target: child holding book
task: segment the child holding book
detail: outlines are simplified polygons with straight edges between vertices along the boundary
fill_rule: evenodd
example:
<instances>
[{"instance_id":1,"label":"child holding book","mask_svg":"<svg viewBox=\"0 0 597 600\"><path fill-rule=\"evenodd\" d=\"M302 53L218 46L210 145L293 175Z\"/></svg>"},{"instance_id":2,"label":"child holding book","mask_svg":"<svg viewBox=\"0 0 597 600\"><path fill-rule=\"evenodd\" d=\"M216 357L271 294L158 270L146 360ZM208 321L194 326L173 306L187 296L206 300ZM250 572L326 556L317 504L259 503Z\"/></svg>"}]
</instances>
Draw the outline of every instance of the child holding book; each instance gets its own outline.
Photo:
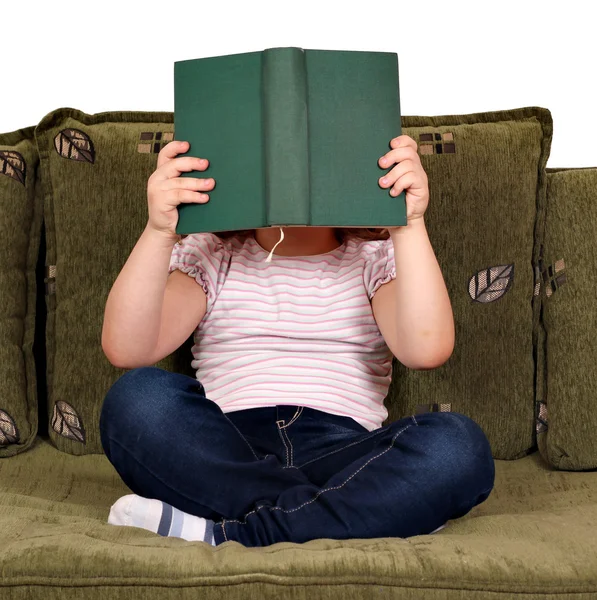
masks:
<instances>
[{"instance_id":1,"label":"child holding book","mask_svg":"<svg viewBox=\"0 0 597 600\"><path fill-rule=\"evenodd\" d=\"M214 180L180 177L181 172L207 169L208 159L177 154L190 150L186 141L172 141L159 152L157 169L148 180L148 223L115 282L107 299L102 336L103 351L114 366L130 369L116 381L105 397L100 420L101 441L107 456L132 493L117 500L110 510L108 523L146 528L159 534L216 544L234 540L248 547L325 538L338 539L412 536L433 533L487 499L494 485L495 470L489 442L481 428L469 417L454 412L412 415L381 427L388 414L383 404L391 379L393 357L411 369L433 369L449 359L454 347L454 321L447 289L427 234L424 217L429 200L428 181L413 139L404 134L391 140L389 151L379 158L379 167L392 169L378 181L393 197L405 190L408 225L384 230L340 229L328 227L286 227L279 242L277 227L240 232L194 234L176 242L177 207L180 203L207 202ZM194 331L193 364L197 379L151 366L177 349Z\"/></svg>"}]
</instances>

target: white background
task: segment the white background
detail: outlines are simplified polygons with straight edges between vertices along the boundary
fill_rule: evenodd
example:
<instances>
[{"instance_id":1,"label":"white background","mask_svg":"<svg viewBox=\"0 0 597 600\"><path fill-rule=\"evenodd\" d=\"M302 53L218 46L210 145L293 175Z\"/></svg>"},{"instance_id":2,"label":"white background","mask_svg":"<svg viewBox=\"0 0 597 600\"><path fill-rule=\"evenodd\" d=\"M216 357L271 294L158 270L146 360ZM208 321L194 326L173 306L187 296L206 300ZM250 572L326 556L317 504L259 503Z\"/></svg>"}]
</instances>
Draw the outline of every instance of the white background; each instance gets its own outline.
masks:
<instances>
[{"instance_id":1,"label":"white background","mask_svg":"<svg viewBox=\"0 0 597 600\"><path fill-rule=\"evenodd\" d=\"M402 115L449 115L534 106L549 108L555 125L548 167L597 166L597 24L593 0L569 0L562 2L513 0L489 1L373 0L350 2L300 0L190 1L135 2L129 1L75 2L55 1L12 1L2 8L2 76L0 80L0 131L5 132L37 124L45 114L64 105L90 113L118 110L173 111L173 61L290 46L317 49L389 51L398 53Z\"/></svg>"}]
</instances>

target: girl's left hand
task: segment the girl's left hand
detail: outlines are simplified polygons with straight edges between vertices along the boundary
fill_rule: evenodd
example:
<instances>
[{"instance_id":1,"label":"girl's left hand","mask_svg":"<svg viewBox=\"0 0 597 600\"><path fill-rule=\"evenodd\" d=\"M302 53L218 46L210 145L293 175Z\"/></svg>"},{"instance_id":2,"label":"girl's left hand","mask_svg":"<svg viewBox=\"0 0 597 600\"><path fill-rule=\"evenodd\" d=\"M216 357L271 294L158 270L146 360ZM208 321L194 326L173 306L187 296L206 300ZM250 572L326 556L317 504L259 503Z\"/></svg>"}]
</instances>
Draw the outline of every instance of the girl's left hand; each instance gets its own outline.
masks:
<instances>
[{"instance_id":1,"label":"girl's left hand","mask_svg":"<svg viewBox=\"0 0 597 600\"><path fill-rule=\"evenodd\" d=\"M394 163L398 163L393 169L379 179L380 186L384 188L392 186L391 195L396 196L402 191L406 191L406 214L408 222L422 218L428 205L429 197L428 179L421 163L417 148L417 144L414 139L406 135L401 135L391 140L390 145L393 149L378 159L378 164L384 169L390 168Z\"/></svg>"}]
</instances>

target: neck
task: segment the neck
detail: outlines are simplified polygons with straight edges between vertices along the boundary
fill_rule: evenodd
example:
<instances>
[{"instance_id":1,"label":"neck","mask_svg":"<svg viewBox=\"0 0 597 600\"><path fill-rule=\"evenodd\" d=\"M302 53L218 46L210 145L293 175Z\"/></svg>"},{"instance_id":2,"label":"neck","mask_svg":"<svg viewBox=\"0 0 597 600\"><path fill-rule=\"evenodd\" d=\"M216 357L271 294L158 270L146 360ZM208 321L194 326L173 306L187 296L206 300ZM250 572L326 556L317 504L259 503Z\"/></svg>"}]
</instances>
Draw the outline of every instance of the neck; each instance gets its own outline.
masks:
<instances>
[{"instance_id":1,"label":"neck","mask_svg":"<svg viewBox=\"0 0 597 600\"><path fill-rule=\"evenodd\" d=\"M340 242L333 227L283 227L284 239L276 248L274 254L282 256L306 256L327 253L339 247ZM256 242L269 253L280 238L280 227L269 227L255 230L254 235Z\"/></svg>"}]
</instances>

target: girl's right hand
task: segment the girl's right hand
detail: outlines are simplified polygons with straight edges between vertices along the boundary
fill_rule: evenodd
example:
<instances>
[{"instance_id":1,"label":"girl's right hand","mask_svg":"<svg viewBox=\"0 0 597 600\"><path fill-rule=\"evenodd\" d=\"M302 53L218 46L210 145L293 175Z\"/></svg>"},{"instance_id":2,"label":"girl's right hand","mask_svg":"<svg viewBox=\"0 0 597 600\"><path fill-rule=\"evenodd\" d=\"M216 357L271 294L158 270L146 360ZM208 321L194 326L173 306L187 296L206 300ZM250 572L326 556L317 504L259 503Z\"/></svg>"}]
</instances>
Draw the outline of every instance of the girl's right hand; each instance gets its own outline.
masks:
<instances>
[{"instance_id":1,"label":"girl's right hand","mask_svg":"<svg viewBox=\"0 0 597 600\"><path fill-rule=\"evenodd\" d=\"M208 160L190 156L175 158L177 154L187 151L189 147L188 142L182 141L172 141L165 145L159 152L156 171L149 177L147 190L149 219L148 226L175 242L179 238L175 231L178 221L178 215L177 206L181 203L204 203L209 200L209 196L203 192L213 189L216 180L190 177L180 177L181 172L197 170L204 171L208 166Z\"/></svg>"}]
</instances>

